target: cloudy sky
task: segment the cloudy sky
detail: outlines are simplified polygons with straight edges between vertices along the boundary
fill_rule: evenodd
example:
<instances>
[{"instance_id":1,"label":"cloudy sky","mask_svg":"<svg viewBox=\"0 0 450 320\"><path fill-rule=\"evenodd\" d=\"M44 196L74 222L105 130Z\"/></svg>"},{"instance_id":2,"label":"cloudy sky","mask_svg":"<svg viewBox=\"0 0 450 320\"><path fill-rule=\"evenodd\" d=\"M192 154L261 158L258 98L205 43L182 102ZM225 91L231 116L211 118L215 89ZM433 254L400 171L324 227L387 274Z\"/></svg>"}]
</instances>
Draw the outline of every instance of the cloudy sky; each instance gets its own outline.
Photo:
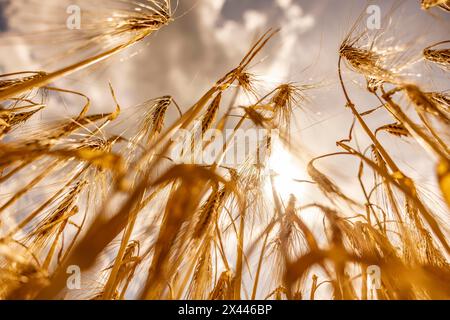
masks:
<instances>
[{"instance_id":1,"label":"cloudy sky","mask_svg":"<svg viewBox=\"0 0 450 320\"><path fill-rule=\"evenodd\" d=\"M301 84L317 84L317 89L308 92L309 100L297 117L298 126L294 132L294 139L308 147L312 155L335 151L335 141L346 136L351 120L350 112L344 108L345 103L337 81L337 52L340 43L359 15L364 13L369 3L359 0L180 0L175 16L175 21L152 36L144 42L128 50L115 59L88 72L72 75L64 82L64 86L86 93L94 100L93 108L99 110L111 109L111 103L107 83L111 81L123 106L131 107L149 99L169 94L173 96L185 109L199 98L214 82L238 63L256 37L269 28L281 28L281 31L253 63L251 71L257 75L263 92L283 82L295 82ZM409 43L411 52L434 42L445 40L448 36L449 18L438 10L430 13L421 11L418 0L396 1L371 1L380 6L382 15L387 17L383 24L388 25L386 39L393 37L403 40L404 45L414 38L414 44ZM22 19L19 24L13 15L30 14L37 20L52 21L51 11L77 1L48 0L44 2L33 0L0 0L0 31L17 28L23 31L32 30L34 21L24 24ZM21 46L11 46L0 38L0 69L8 72L41 68L38 58L47 55L41 48L35 48L24 39ZM412 69L408 71L412 80L421 84L428 90L447 90L449 82L445 73L428 65L418 67L412 64ZM364 82L348 71L346 78L351 84L353 97L362 110L374 107L375 101L367 97L363 90ZM392 148L394 153L398 151L399 162L405 162L413 154L417 158L421 150L401 142L393 142ZM392 121L387 117L375 115L371 125L375 127ZM422 162L417 159L414 172L428 183L420 168ZM392 16L388 15L392 7L401 4ZM6 10L11 4L15 7L14 11ZM53 68L50 63L43 68Z\"/></svg>"},{"instance_id":2,"label":"cloudy sky","mask_svg":"<svg viewBox=\"0 0 450 320\"><path fill-rule=\"evenodd\" d=\"M292 131L292 141L304 147L310 157L338 151L336 141L347 137L352 118L350 111L345 108L345 101L337 79L338 47L360 14L364 18L368 2L361 0L180 0L174 21L141 43L128 49L117 57L92 69L71 75L56 85L81 92L92 98L92 112L111 110L113 106L108 87L108 80L112 83L122 107L131 109L146 100L170 94L185 110L220 78L238 64L256 38L270 28L281 28L280 32L256 58L249 70L257 76L259 88L262 95L282 83L314 84L316 88L307 92L308 99L296 113L296 125ZM53 70L64 63L54 58L52 48L58 49L58 45L49 46L52 38L37 45L29 35L39 25L65 27L65 9L70 4L88 2L111 3L115 0L0 0L0 73L27 70ZM433 43L448 39L450 16L436 10L429 12L422 11L418 0L381 0L370 2L380 6L385 28L381 43L406 47L412 64L404 73L411 81L419 84L427 91L449 90L450 86L449 74L419 60L421 49ZM421 148L404 140L381 136L381 140L401 167L429 193L438 193L431 160ZM323 168L351 197L359 162L353 160L333 158L333 162L324 160ZM365 80L346 70L344 75L354 101L360 110L367 110L378 106L376 101L365 93ZM374 129L393 121L387 114L374 113L368 123ZM57 118L75 111L56 103L55 107L44 110ZM364 134L357 130L355 136L359 144L365 147L368 142ZM11 39L9 31L21 31L25 36ZM308 189L302 189L302 197L309 199ZM390 14L393 6L399 7Z\"/></svg>"}]
</instances>

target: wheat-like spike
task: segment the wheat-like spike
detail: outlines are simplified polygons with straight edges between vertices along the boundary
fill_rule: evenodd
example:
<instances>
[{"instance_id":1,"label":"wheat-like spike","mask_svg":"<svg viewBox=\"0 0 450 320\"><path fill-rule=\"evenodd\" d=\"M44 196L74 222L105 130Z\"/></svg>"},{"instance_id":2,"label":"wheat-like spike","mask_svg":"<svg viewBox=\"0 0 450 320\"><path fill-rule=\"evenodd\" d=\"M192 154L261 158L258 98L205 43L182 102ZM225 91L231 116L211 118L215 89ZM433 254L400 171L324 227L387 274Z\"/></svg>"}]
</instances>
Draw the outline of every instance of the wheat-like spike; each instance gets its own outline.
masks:
<instances>
[{"instance_id":1,"label":"wheat-like spike","mask_svg":"<svg viewBox=\"0 0 450 320\"><path fill-rule=\"evenodd\" d=\"M423 52L424 58L429 61L433 62L442 66L449 70L450 67L450 49L431 49L437 46L445 43L449 43L450 41L443 41L436 44L430 46L424 49Z\"/></svg>"},{"instance_id":2,"label":"wheat-like spike","mask_svg":"<svg viewBox=\"0 0 450 320\"><path fill-rule=\"evenodd\" d=\"M244 91L248 93L253 97L257 98L257 92L254 86L255 79L254 75L247 71L241 71L236 73L237 81L239 86L244 89Z\"/></svg>"},{"instance_id":3,"label":"wheat-like spike","mask_svg":"<svg viewBox=\"0 0 450 320\"><path fill-rule=\"evenodd\" d=\"M301 87L291 83L287 83L279 86L275 89L273 97L271 99L271 103L273 103L275 111L281 112L284 110L292 110L294 106L304 101L306 98L304 95Z\"/></svg>"},{"instance_id":4,"label":"wheat-like spike","mask_svg":"<svg viewBox=\"0 0 450 320\"><path fill-rule=\"evenodd\" d=\"M272 122L273 118L271 117L265 117L263 113L258 111L256 106L250 106L248 107L244 107L245 114L244 118L247 118L251 120L255 126L264 128L267 127L271 127L273 126Z\"/></svg>"},{"instance_id":5,"label":"wheat-like spike","mask_svg":"<svg viewBox=\"0 0 450 320\"><path fill-rule=\"evenodd\" d=\"M141 260L139 256L140 248L140 243L136 240L132 240L127 246L124 253L122 258L119 264L120 264L112 289L113 292L112 299L118 298L123 299L124 296L128 288L128 285L134 275L136 269ZM102 292L104 296L105 292ZM105 297L103 296L102 299Z\"/></svg>"},{"instance_id":6,"label":"wheat-like spike","mask_svg":"<svg viewBox=\"0 0 450 320\"><path fill-rule=\"evenodd\" d=\"M230 271L223 271L220 276L212 292L210 293L209 298L211 300L226 300L230 299L231 296L232 298L233 290L232 280L234 276L232 272Z\"/></svg>"},{"instance_id":7,"label":"wheat-like spike","mask_svg":"<svg viewBox=\"0 0 450 320\"><path fill-rule=\"evenodd\" d=\"M432 93L426 93L427 97L433 101L437 107L441 109L442 112L445 112L450 113L450 95L446 93L430 92Z\"/></svg>"},{"instance_id":8,"label":"wheat-like spike","mask_svg":"<svg viewBox=\"0 0 450 320\"><path fill-rule=\"evenodd\" d=\"M421 6L423 10L427 10L434 7L439 7L447 11L450 11L450 1L446 0L422 0L421 5Z\"/></svg>"},{"instance_id":9,"label":"wheat-like spike","mask_svg":"<svg viewBox=\"0 0 450 320\"><path fill-rule=\"evenodd\" d=\"M444 66L446 67L450 67L450 49L433 50L429 49L425 49L424 52L424 57L428 60Z\"/></svg>"},{"instance_id":10,"label":"wheat-like spike","mask_svg":"<svg viewBox=\"0 0 450 320\"><path fill-rule=\"evenodd\" d=\"M38 80L46 76L48 73L41 71L25 71L21 72L5 74L0 75L0 93L4 91L10 90L16 87L32 81ZM23 75L22 77L18 77L12 78L11 77L19 75Z\"/></svg>"},{"instance_id":11,"label":"wheat-like spike","mask_svg":"<svg viewBox=\"0 0 450 320\"><path fill-rule=\"evenodd\" d=\"M208 107L208 108L202 120L202 126L201 131L202 129L202 134L205 134L206 131L211 128L217 116L222 98L222 92L219 92Z\"/></svg>"},{"instance_id":12,"label":"wheat-like spike","mask_svg":"<svg viewBox=\"0 0 450 320\"><path fill-rule=\"evenodd\" d=\"M152 137L156 134L162 133L161 132L164 126L164 121L167 109L172 102L172 98L169 96L165 96L160 99L157 103L156 107L152 116L152 126L151 137Z\"/></svg>"},{"instance_id":13,"label":"wheat-like spike","mask_svg":"<svg viewBox=\"0 0 450 320\"><path fill-rule=\"evenodd\" d=\"M32 241L30 247L34 250L42 250L46 244L46 242L60 227L62 231L67 224L68 219L78 213L78 208L75 204L79 195L87 184L87 181L80 181L72 188L62 200L58 207L54 210L36 226L36 227L27 237L28 241Z\"/></svg>"},{"instance_id":14,"label":"wheat-like spike","mask_svg":"<svg viewBox=\"0 0 450 320\"><path fill-rule=\"evenodd\" d=\"M211 246L211 242L212 238L208 237L201 246L202 250L195 267L194 273L192 277L191 284L188 295L189 299L198 300L205 300L208 296L208 292L210 288L210 284L212 276L212 265Z\"/></svg>"},{"instance_id":15,"label":"wheat-like spike","mask_svg":"<svg viewBox=\"0 0 450 320\"><path fill-rule=\"evenodd\" d=\"M354 71L364 76L365 76L372 88L376 88L385 82L392 83L399 83L399 76L393 72L385 68L381 65L382 57L380 54L367 49L359 48L354 45L345 42L341 45L339 53Z\"/></svg>"},{"instance_id":16,"label":"wheat-like spike","mask_svg":"<svg viewBox=\"0 0 450 320\"><path fill-rule=\"evenodd\" d=\"M385 131L393 135L400 137L405 137L410 136L409 132L408 131L403 124L399 123L395 123L386 125L380 127L375 130L375 133L377 133L381 131Z\"/></svg>"},{"instance_id":17,"label":"wheat-like spike","mask_svg":"<svg viewBox=\"0 0 450 320\"><path fill-rule=\"evenodd\" d=\"M5 134L6 134L16 127L30 119L32 116L44 108L46 106L40 106L34 110L25 112L14 113L14 112L7 112L8 110L0 110L0 139Z\"/></svg>"},{"instance_id":18,"label":"wheat-like spike","mask_svg":"<svg viewBox=\"0 0 450 320\"><path fill-rule=\"evenodd\" d=\"M197 223L194 228L193 234L193 238L197 239L201 237L206 234L209 234L208 230L211 222L217 219L217 215L222 205L226 195L225 187L217 191L213 191L201 208L199 214L199 219Z\"/></svg>"},{"instance_id":19,"label":"wheat-like spike","mask_svg":"<svg viewBox=\"0 0 450 320\"><path fill-rule=\"evenodd\" d=\"M296 210L297 200L294 195L290 195L288 203L284 212L278 217L279 230L276 236L271 243L273 248L272 249L274 255L275 267L275 273L277 276L272 277L272 281L277 284L281 284L283 287L282 278L278 276L284 274L289 263L296 257L298 248L300 248L303 243L307 243L312 244L312 248L316 248L315 244L315 240L308 228L298 216Z\"/></svg>"},{"instance_id":20,"label":"wheat-like spike","mask_svg":"<svg viewBox=\"0 0 450 320\"><path fill-rule=\"evenodd\" d=\"M314 167L313 160L307 166L307 171L312 180L319 186L320 190L324 192L330 199L337 197L342 199L349 203L357 205L355 201L346 196L335 183L334 183L326 176Z\"/></svg>"},{"instance_id":21,"label":"wheat-like spike","mask_svg":"<svg viewBox=\"0 0 450 320\"><path fill-rule=\"evenodd\" d=\"M282 130L285 135L289 137L290 133L291 121L293 117L293 112L295 107L301 107L301 104L306 101L306 96L304 92L307 89L311 86L302 86L296 85L292 83L285 83L287 84L282 84L275 89L270 101L273 108L274 117L276 120L276 125Z\"/></svg>"},{"instance_id":22,"label":"wheat-like spike","mask_svg":"<svg viewBox=\"0 0 450 320\"><path fill-rule=\"evenodd\" d=\"M408 97L415 106L417 108L421 111L431 114L437 117L442 121L448 124L450 123L450 117L444 112L441 109L432 99L416 85L411 84L402 85Z\"/></svg>"},{"instance_id":23,"label":"wheat-like spike","mask_svg":"<svg viewBox=\"0 0 450 320\"><path fill-rule=\"evenodd\" d=\"M448 12L450 12L450 1L447 0L447 2L443 4L440 4L439 7L444 10Z\"/></svg>"}]
</instances>

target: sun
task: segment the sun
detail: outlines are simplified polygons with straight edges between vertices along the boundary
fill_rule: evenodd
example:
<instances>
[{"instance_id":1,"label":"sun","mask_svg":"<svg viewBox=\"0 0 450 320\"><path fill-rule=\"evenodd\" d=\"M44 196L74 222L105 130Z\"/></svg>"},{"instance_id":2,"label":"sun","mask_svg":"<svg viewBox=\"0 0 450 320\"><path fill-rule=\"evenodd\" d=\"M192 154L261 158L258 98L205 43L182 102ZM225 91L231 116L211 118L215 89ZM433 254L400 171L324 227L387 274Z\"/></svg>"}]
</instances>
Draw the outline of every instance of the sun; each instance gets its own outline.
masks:
<instances>
[{"instance_id":1,"label":"sun","mask_svg":"<svg viewBox=\"0 0 450 320\"><path fill-rule=\"evenodd\" d=\"M307 188L307 184L299 182L299 180L307 180L308 176L303 166L295 157L295 156L280 143L276 143L273 147L272 153L269 160L269 167L273 175L273 183L277 192L283 201L287 201L292 193L297 199L301 199ZM266 191L270 194L272 194L272 184L271 179L267 179L266 186Z\"/></svg>"}]
</instances>

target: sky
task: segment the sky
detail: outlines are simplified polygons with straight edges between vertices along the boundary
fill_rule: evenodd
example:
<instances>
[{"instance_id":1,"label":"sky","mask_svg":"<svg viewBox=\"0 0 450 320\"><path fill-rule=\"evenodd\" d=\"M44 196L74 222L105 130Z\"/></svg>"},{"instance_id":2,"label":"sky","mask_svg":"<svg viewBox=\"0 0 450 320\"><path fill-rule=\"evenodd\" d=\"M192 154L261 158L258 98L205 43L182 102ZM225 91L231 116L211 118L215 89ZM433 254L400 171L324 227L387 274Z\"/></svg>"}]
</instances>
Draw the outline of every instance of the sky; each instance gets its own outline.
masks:
<instances>
[{"instance_id":1,"label":"sky","mask_svg":"<svg viewBox=\"0 0 450 320\"><path fill-rule=\"evenodd\" d=\"M294 141L305 146L311 156L336 151L335 141L346 136L352 120L351 114L345 107L345 102L337 80L338 46L359 16L364 14L369 2L354 0L179 0L174 21L141 43L127 50L113 60L88 71L72 75L61 82L62 86L81 91L93 99L92 111L111 110L113 105L109 94L108 81L112 83L122 106L130 108L152 98L171 94L183 109L187 109L220 77L237 65L257 37L270 28L281 28L280 32L261 53L251 66L250 71L256 75L262 92L268 92L281 83L292 82L300 84L312 84L318 88L306 92L309 101L301 106L296 118L296 126L293 130ZM410 51L420 55L420 49L432 43L446 39L448 35L449 17L438 11L425 12L420 9L419 1L412 0L402 1L383 0L370 2L380 6L384 24L388 26L385 38L403 39L401 45L411 45ZM0 30L20 30L26 34L32 29L35 22L55 21L54 10L63 8L69 1L49 0L44 2L33 0L0 0ZM60 60L50 60L47 43L37 48L24 38L11 47L0 33L0 69L9 72L34 69L53 68ZM415 160L413 174L427 183L436 183L428 173L424 174L421 167L428 166L427 157L410 143L385 141L404 166L411 166L408 161L413 156ZM445 73L431 66L417 63L407 72L411 79L430 91L448 89L449 79ZM344 76L351 86L352 97L362 110L375 107L376 102L364 93L364 80L347 71ZM342 166L355 167L346 160L328 165L329 170L345 181L351 182ZM371 124L374 128L392 120L382 115L374 115ZM53 62L43 67L40 63L42 56ZM363 134L356 136L362 144L367 141ZM392 7L400 5L393 15L388 14ZM62 110L48 110L59 117ZM33 19L16 19L25 15ZM70 1L70 3L82 2L87 0ZM66 106L64 112L71 113ZM66 17L61 13L60 20Z\"/></svg>"},{"instance_id":2,"label":"sky","mask_svg":"<svg viewBox=\"0 0 450 320\"><path fill-rule=\"evenodd\" d=\"M299 108L292 134L292 141L303 146L310 157L338 151L336 141L346 137L352 121L351 113L345 106L345 100L338 83L337 68L339 45L360 15L364 17L368 2L359 0L180 0L172 23L110 61L90 70L71 75L57 84L62 87L80 91L92 98L92 112L111 110L114 106L107 86L110 81L123 108L130 108L150 99L170 94L185 111L222 76L236 66L258 36L270 28L282 28L279 33L258 56L251 65L250 71L257 76L259 89L263 95L282 83L292 82L302 85L312 85L316 88L305 92L307 99ZM395 44L392 39L401 39L396 45L407 47L412 64L404 73L412 82L420 84L426 91L449 90L450 80L444 72L419 60L421 49L433 43L448 39L450 16L437 11L425 12L421 10L418 0L395 1L391 0L380 0L369 3L380 6L386 31L383 36L386 43ZM0 72L11 72L26 70L52 70L63 62L53 59L46 42L36 45L25 36L11 41L7 32L18 30L27 35L36 23L64 23L66 5L89 0L10 0L0 0ZM419 181L419 186L431 193L437 193L436 183L429 157L418 147L407 141L384 136L380 138L398 162L399 166ZM355 192L354 183L359 162L353 160L336 158L331 161L320 162L320 166L350 195ZM377 107L377 102L365 93L365 81L349 71L344 71L344 77L349 87L352 98L361 111ZM370 118L370 125L373 129L393 121L390 117L377 113ZM75 113L67 106L59 105L60 109L45 110L56 118ZM358 129L355 135L357 142L364 146L369 141ZM302 189L302 197L308 197L308 189ZM289 163L290 159L279 157L283 164ZM390 15L391 7L401 5ZM298 172L298 178L304 178L304 172ZM54 16L55 9L63 14ZM51 63L42 65L43 58Z\"/></svg>"}]
</instances>

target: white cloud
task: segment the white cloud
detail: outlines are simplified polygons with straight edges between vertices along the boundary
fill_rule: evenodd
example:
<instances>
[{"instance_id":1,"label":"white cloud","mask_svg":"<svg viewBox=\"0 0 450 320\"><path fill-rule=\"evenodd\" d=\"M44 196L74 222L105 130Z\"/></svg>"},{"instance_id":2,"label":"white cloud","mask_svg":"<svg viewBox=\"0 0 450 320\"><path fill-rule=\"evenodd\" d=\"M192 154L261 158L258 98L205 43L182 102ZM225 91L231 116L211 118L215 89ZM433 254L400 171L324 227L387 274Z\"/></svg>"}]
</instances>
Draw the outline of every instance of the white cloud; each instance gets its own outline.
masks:
<instances>
[{"instance_id":1,"label":"white cloud","mask_svg":"<svg viewBox=\"0 0 450 320\"><path fill-rule=\"evenodd\" d=\"M281 26L282 31L279 41L280 45L270 53L270 60L265 63L263 68L260 68L260 73L266 76L264 78L274 81L286 81L289 74L292 63L299 58L301 46L300 37L301 34L313 28L315 24L315 18L311 15L305 14L300 6L288 0L276 0L273 5L278 5L281 9L281 15L277 14L270 10L264 11L257 11L249 9L242 13L243 20L228 20L220 24L218 20L211 24L211 17L220 18L217 14L211 15L207 20L209 27L213 27L212 31L212 35L217 43L221 44L224 51L230 59L242 55L247 50L254 39L256 32L262 33L270 28ZM215 6L216 14L220 6ZM208 9L211 5L205 5Z\"/></svg>"},{"instance_id":2,"label":"white cloud","mask_svg":"<svg viewBox=\"0 0 450 320\"><path fill-rule=\"evenodd\" d=\"M252 10L249 10L244 13L244 19L245 29L248 31L253 31L261 28L267 25L267 16L264 14L260 12Z\"/></svg>"},{"instance_id":3,"label":"white cloud","mask_svg":"<svg viewBox=\"0 0 450 320\"><path fill-rule=\"evenodd\" d=\"M277 3L281 8L285 9L289 9L289 7L291 7L292 0L276 0Z\"/></svg>"}]
</instances>

